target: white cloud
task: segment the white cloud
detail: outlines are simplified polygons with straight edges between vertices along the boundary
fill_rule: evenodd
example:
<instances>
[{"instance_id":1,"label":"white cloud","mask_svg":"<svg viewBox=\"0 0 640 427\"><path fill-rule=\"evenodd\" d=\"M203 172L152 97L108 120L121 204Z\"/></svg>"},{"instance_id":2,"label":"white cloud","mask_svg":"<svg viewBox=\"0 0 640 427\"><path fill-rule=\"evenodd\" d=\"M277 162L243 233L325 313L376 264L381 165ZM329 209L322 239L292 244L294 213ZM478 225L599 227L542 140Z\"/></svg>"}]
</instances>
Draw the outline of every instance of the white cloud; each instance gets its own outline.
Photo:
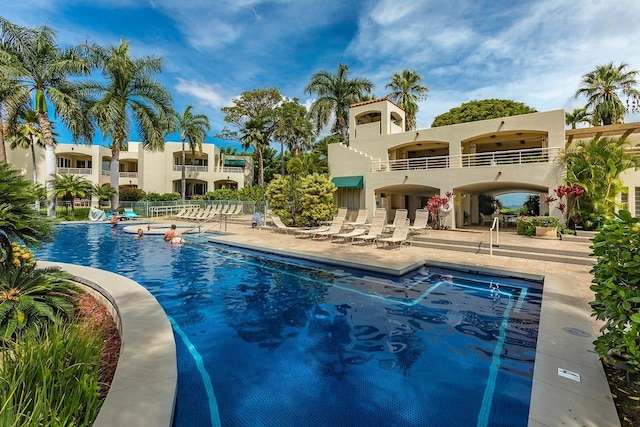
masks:
<instances>
[{"instance_id":1,"label":"white cloud","mask_svg":"<svg viewBox=\"0 0 640 427\"><path fill-rule=\"evenodd\" d=\"M177 78L178 82L175 87L178 93L184 94L192 97L198 100L200 104L208 106L217 109L231 104L231 99L221 94L220 88L216 85L208 84L200 81L190 80L186 80L182 78Z\"/></svg>"}]
</instances>

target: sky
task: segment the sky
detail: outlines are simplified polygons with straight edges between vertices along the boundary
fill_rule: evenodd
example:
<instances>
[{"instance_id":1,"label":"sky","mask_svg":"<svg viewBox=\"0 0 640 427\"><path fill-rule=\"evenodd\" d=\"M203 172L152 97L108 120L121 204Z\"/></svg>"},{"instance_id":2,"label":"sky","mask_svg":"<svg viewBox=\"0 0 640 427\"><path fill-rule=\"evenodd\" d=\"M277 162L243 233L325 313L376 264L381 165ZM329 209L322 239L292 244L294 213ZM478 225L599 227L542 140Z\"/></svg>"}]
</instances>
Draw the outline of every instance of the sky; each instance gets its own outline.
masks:
<instances>
[{"instance_id":1,"label":"sky","mask_svg":"<svg viewBox=\"0 0 640 427\"><path fill-rule=\"evenodd\" d=\"M122 38L130 42L132 57L155 56L163 58L164 69L158 78L173 96L175 109L180 113L191 103L194 113L208 115L212 127L208 141L225 126L221 107L232 105L232 100L243 92L276 86L284 96L297 99L309 106L315 98L303 91L313 74L321 70L335 72L339 63L350 66L350 77L366 77L374 83L374 95L384 97L388 92L385 87L393 73L408 69L418 72L429 89L427 100L418 103L417 128L428 128L436 116L467 101L494 98L516 100L540 111L560 109L571 111L585 104L585 99L574 97L583 75L606 63L628 63L632 69L640 69L640 25L640 3L636 0L539 0L523 1L501 0L416 0L401 2L394 0L109 0L24 0L3 2L0 14L14 23L26 26L48 25L57 31L59 45L68 46L89 40L102 45L117 45ZM627 115L626 122L640 121L640 115ZM68 134L58 126L62 143ZM139 140L134 133L129 140Z\"/></svg>"}]
</instances>

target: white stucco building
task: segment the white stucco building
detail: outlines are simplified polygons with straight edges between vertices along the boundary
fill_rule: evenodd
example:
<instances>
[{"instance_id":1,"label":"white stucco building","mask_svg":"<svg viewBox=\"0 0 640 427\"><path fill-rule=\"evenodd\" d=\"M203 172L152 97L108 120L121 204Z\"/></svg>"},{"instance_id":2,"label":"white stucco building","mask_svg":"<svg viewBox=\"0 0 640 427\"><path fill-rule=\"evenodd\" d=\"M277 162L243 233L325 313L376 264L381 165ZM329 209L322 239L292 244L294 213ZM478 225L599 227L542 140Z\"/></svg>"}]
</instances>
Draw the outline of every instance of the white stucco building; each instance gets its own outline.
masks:
<instances>
[{"instance_id":1,"label":"white stucco building","mask_svg":"<svg viewBox=\"0 0 640 427\"><path fill-rule=\"evenodd\" d=\"M153 152L142 149L142 144L137 142L129 142L127 151L120 152L119 189L140 188L147 192L165 193L181 191L182 142L165 142L164 151ZM193 155L187 149L186 158L187 197L200 196L207 192L222 188L239 189L251 184L253 177L253 162L250 157L221 155L219 147L214 144L202 144L202 154ZM57 174L78 174L95 184L106 185L110 184L110 172L111 150L107 147L95 145L58 144L55 151L57 166ZM26 177L33 177L31 150L7 150L8 162L23 172ZM44 149L36 148L36 158L38 182L44 185L46 179L45 174Z\"/></svg>"},{"instance_id":2,"label":"white stucco building","mask_svg":"<svg viewBox=\"0 0 640 427\"><path fill-rule=\"evenodd\" d=\"M563 164L559 160L559 154L571 138L590 138L598 134L597 127L566 132L564 109L404 132L404 111L387 99L379 99L351 105L349 120L349 145L329 144L329 163L332 179L338 188L338 205L352 209L367 208L371 214L376 207L386 207L392 218L395 209L408 209L412 218L416 209L424 207L430 197L451 192L455 195L452 211L446 217L445 224L453 228L463 226L465 216L473 223L479 223L478 197L481 193L496 196L508 193L529 193L550 194L562 181ZM627 207L634 215L640 213L640 171L627 171L623 178L629 187ZM640 123L618 126L611 134L628 136L640 129ZM541 203L541 212L559 216L559 210Z\"/></svg>"}]
</instances>

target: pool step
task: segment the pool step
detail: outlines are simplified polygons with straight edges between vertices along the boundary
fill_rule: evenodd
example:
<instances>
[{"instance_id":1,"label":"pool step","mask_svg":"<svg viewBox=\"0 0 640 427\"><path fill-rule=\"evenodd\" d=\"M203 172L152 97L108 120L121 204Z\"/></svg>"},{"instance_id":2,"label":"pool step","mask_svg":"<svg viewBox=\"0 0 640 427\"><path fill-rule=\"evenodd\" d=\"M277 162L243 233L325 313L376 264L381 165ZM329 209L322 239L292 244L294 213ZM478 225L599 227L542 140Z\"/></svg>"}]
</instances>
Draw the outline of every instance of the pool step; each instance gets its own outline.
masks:
<instances>
[{"instance_id":1,"label":"pool step","mask_svg":"<svg viewBox=\"0 0 640 427\"><path fill-rule=\"evenodd\" d=\"M558 249L540 248L529 246L507 245L502 244L493 248L493 255L528 259L584 265L594 265L597 260L589 255L590 251L587 244L584 250L574 249L573 250L557 248ZM458 241L434 238L429 236L418 236L413 239L414 246L436 249L469 252L479 254L490 254L490 242L478 242Z\"/></svg>"}]
</instances>

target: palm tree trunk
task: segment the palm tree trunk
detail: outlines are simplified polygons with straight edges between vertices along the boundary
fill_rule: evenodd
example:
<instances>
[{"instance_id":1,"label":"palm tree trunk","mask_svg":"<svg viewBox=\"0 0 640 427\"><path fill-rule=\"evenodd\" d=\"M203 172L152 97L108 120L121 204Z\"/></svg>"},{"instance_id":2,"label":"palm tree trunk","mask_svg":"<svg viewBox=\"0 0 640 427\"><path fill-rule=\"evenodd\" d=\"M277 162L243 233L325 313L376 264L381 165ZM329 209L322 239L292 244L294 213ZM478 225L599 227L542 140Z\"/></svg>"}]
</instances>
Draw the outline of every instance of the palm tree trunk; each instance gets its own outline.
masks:
<instances>
[{"instance_id":1,"label":"palm tree trunk","mask_svg":"<svg viewBox=\"0 0 640 427\"><path fill-rule=\"evenodd\" d=\"M33 181L34 185L38 183L37 178L37 165L35 153L35 144L32 137L30 146L31 150L32 157L33 175Z\"/></svg>"},{"instance_id":2,"label":"palm tree trunk","mask_svg":"<svg viewBox=\"0 0 640 427\"><path fill-rule=\"evenodd\" d=\"M50 217L55 217L55 196L53 192L53 184L56 174L56 164L55 145L52 132L52 127L46 110L37 112L40 129L42 133L45 145L45 187L47 194L47 215Z\"/></svg>"},{"instance_id":3,"label":"palm tree trunk","mask_svg":"<svg viewBox=\"0 0 640 427\"><path fill-rule=\"evenodd\" d=\"M284 148L284 144L282 140L281 142L281 174L284 178L285 172L285 165Z\"/></svg>"},{"instance_id":4,"label":"palm tree trunk","mask_svg":"<svg viewBox=\"0 0 640 427\"><path fill-rule=\"evenodd\" d=\"M112 151L112 159L110 165L110 186L117 191L112 195L111 206L111 210L114 211L118 209L119 203L119 196L118 192L119 186L119 149L120 143L114 141Z\"/></svg>"},{"instance_id":5,"label":"palm tree trunk","mask_svg":"<svg viewBox=\"0 0 640 427\"><path fill-rule=\"evenodd\" d=\"M182 157L181 178L181 192L182 200L185 201L186 199L186 164L185 141L186 140L182 139Z\"/></svg>"},{"instance_id":6,"label":"palm tree trunk","mask_svg":"<svg viewBox=\"0 0 640 427\"><path fill-rule=\"evenodd\" d=\"M7 162L6 148L5 144L4 133L4 125L2 113L2 103L0 103L0 162Z\"/></svg>"},{"instance_id":7,"label":"palm tree trunk","mask_svg":"<svg viewBox=\"0 0 640 427\"><path fill-rule=\"evenodd\" d=\"M259 188L264 186L264 171L263 148L259 146L258 146L256 150L258 155L259 169L258 184Z\"/></svg>"}]
</instances>

